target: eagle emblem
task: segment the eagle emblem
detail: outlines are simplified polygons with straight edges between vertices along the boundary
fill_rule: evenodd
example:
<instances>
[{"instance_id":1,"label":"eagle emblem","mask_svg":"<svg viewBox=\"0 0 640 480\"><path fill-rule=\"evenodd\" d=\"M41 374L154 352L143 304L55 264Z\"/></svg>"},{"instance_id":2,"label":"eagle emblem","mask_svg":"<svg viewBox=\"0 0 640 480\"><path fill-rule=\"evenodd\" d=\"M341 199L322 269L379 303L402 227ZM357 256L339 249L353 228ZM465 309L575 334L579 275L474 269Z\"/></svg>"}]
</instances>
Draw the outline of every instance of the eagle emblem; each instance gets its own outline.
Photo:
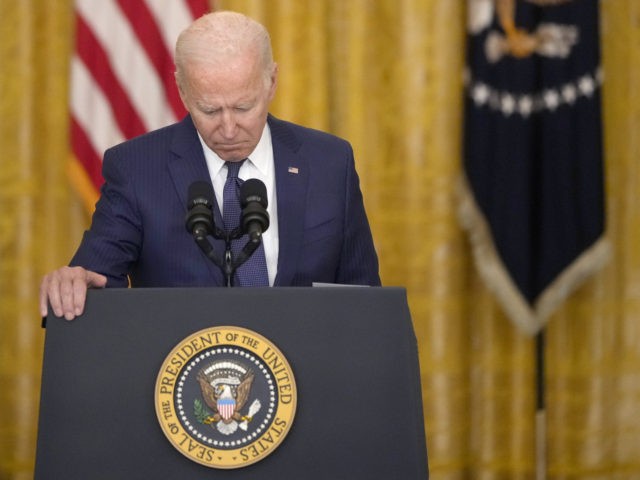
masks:
<instances>
[{"instance_id":1,"label":"eagle emblem","mask_svg":"<svg viewBox=\"0 0 640 480\"><path fill-rule=\"evenodd\" d=\"M491 26L495 14L502 29L502 33L494 30L490 32L486 40L485 53L489 62L495 63L508 55L518 58L525 58L535 54L545 57L556 58L567 58L579 39L579 31L577 26L551 23L540 23L535 31L530 32L516 24L516 14L517 0L468 0L468 31L474 35ZM528 3L541 7L551 7L573 1L574 0L524 0Z\"/></svg>"},{"instance_id":2,"label":"eagle emblem","mask_svg":"<svg viewBox=\"0 0 640 480\"><path fill-rule=\"evenodd\" d=\"M199 384L204 404L197 397L194 401L194 414L199 422L214 427L221 433L225 435L230 435L236 432L239 427L246 432L248 424L261 407L260 401L256 398L244 415L242 412L249 399L254 376L254 372L239 363L231 361L221 361L212 364L200 370L196 377Z\"/></svg>"}]
</instances>

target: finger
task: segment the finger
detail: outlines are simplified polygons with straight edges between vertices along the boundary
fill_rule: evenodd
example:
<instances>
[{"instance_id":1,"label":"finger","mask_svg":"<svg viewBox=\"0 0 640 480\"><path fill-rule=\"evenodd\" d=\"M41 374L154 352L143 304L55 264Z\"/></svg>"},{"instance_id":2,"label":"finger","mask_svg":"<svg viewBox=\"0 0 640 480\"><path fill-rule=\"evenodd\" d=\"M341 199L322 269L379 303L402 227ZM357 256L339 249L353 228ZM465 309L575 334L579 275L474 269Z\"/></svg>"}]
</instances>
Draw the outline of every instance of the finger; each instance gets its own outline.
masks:
<instances>
[{"instance_id":1,"label":"finger","mask_svg":"<svg viewBox=\"0 0 640 480\"><path fill-rule=\"evenodd\" d=\"M87 271L87 286L91 288L102 288L106 287L107 281L107 277L92 271Z\"/></svg>"},{"instance_id":2,"label":"finger","mask_svg":"<svg viewBox=\"0 0 640 480\"><path fill-rule=\"evenodd\" d=\"M86 299L87 284L87 280L86 276L83 278L74 278L72 286L73 296L72 300L73 304L73 316L80 316L83 312ZM67 318L69 320L71 319Z\"/></svg>"},{"instance_id":3,"label":"finger","mask_svg":"<svg viewBox=\"0 0 640 480\"><path fill-rule=\"evenodd\" d=\"M72 280L73 294L73 313L76 317L83 313L86 302L87 289L91 287L94 288L102 288L106 286L107 278L103 275L87 270L82 269L74 273Z\"/></svg>"},{"instance_id":4,"label":"finger","mask_svg":"<svg viewBox=\"0 0 640 480\"><path fill-rule=\"evenodd\" d=\"M49 283L49 277L48 275L43 278L40 286L39 293L39 302L40 312L42 317L46 317L48 314L48 309L49 297L48 293Z\"/></svg>"},{"instance_id":5,"label":"finger","mask_svg":"<svg viewBox=\"0 0 640 480\"><path fill-rule=\"evenodd\" d=\"M45 277L43 284L44 299L41 301L46 305L47 301L50 304L54 314L60 318L63 314L63 308L60 290L60 271L54 271Z\"/></svg>"},{"instance_id":6,"label":"finger","mask_svg":"<svg viewBox=\"0 0 640 480\"><path fill-rule=\"evenodd\" d=\"M62 306L62 313L66 320L70 320L74 319L76 315L75 294L75 283L78 277L83 278L85 275L79 267L70 268L68 267L64 267L58 271L61 273L61 280L59 284L60 299Z\"/></svg>"}]
</instances>

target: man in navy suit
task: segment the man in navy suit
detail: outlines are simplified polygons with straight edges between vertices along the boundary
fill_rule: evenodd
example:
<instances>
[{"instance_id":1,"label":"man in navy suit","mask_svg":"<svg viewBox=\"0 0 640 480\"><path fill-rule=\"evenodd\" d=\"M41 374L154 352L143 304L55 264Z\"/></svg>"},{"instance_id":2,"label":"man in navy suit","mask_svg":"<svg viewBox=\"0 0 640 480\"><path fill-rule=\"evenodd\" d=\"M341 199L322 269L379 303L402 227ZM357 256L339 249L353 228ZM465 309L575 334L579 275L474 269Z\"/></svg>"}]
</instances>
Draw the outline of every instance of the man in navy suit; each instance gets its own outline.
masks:
<instances>
[{"instance_id":1,"label":"man in navy suit","mask_svg":"<svg viewBox=\"0 0 640 480\"><path fill-rule=\"evenodd\" d=\"M236 12L215 12L198 19L180 35L176 45L176 79L183 102L189 113L182 121L115 146L105 152L103 164L104 185L92 222L70 264L45 276L40 287L40 310L44 317L49 302L56 315L71 319L83 312L87 288L124 287L225 286L224 272L202 253L185 227L189 186L196 181L211 181L215 194L214 216L216 225L222 225L223 189L231 163L241 162L239 179L257 178L266 184L270 225L263 235L264 261L270 286L310 286L313 282L368 285L380 285L378 262L363 202L350 143L331 135L280 120L267 113L276 90L277 66L273 61L269 35L262 25ZM224 253L224 241L210 239L216 252Z\"/></svg>"}]
</instances>

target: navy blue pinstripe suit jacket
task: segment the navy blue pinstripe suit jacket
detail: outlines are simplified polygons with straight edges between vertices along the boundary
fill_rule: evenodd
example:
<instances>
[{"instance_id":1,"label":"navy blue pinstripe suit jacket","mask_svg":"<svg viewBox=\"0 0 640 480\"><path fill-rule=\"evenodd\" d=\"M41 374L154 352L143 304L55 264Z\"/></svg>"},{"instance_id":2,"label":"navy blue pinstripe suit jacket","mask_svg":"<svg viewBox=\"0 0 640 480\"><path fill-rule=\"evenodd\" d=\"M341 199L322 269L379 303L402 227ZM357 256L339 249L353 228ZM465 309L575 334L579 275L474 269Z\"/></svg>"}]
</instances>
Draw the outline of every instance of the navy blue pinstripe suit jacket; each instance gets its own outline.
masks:
<instances>
[{"instance_id":1,"label":"navy blue pinstripe suit jacket","mask_svg":"<svg viewBox=\"0 0 640 480\"><path fill-rule=\"evenodd\" d=\"M111 148L105 152L103 164L104 185L91 223L71 263L108 276L107 287L123 287L128 284L127 275L134 287L221 286L226 283L220 269L202 253L185 227L189 184L198 180L210 181L204 155L191 119L188 115L179 123L154 131ZM351 147L348 142L323 132L306 128L268 116L274 153L280 245L275 286L307 286L314 282L372 285L379 285L378 261L363 203ZM224 251L223 241L211 241L219 252ZM291 172L289 167L297 167L297 173Z\"/></svg>"}]
</instances>

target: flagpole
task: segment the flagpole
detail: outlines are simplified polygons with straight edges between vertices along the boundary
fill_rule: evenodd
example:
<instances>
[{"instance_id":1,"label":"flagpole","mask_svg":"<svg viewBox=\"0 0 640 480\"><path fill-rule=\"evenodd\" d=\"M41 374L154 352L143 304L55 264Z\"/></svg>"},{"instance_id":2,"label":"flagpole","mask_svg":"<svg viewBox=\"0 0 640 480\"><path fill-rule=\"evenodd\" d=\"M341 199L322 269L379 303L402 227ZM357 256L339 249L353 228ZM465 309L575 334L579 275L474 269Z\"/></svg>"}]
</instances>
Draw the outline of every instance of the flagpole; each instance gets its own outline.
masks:
<instances>
[{"instance_id":1,"label":"flagpole","mask_svg":"<svg viewBox=\"0 0 640 480\"><path fill-rule=\"evenodd\" d=\"M545 341L544 328L536 336L536 398L535 433L536 464L535 467L536 471L535 480L546 480L546 416L545 393Z\"/></svg>"}]
</instances>

